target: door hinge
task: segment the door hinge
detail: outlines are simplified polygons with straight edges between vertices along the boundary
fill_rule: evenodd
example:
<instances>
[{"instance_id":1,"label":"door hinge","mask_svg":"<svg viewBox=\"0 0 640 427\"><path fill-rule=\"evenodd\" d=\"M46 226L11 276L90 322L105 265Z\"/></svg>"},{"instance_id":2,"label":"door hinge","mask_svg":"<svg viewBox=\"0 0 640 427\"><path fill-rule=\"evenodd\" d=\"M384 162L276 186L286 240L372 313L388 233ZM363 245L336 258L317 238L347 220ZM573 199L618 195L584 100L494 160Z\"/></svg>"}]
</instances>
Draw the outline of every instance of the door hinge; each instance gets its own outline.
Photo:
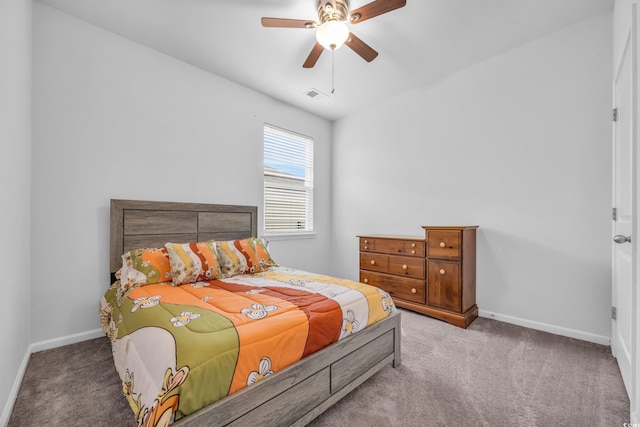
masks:
<instances>
[{"instance_id":1,"label":"door hinge","mask_svg":"<svg viewBox=\"0 0 640 427\"><path fill-rule=\"evenodd\" d=\"M612 306L611 309L611 319L613 320L617 320L617 310L615 306Z\"/></svg>"},{"instance_id":2,"label":"door hinge","mask_svg":"<svg viewBox=\"0 0 640 427\"><path fill-rule=\"evenodd\" d=\"M613 110L613 120L614 122L618 120L618 110L619 109L615 108Z\"/></svg>"},{"instance_id":3,"label":"door hinge","mask_svg":"<svg viewBox=\"0 0 640 427\"><path fill-rule=\"evenodd\" d=\"M615 208L613 208L612 213L612 218L615 222L617 219L617 209Z\"/></svg>"}]
</instances>

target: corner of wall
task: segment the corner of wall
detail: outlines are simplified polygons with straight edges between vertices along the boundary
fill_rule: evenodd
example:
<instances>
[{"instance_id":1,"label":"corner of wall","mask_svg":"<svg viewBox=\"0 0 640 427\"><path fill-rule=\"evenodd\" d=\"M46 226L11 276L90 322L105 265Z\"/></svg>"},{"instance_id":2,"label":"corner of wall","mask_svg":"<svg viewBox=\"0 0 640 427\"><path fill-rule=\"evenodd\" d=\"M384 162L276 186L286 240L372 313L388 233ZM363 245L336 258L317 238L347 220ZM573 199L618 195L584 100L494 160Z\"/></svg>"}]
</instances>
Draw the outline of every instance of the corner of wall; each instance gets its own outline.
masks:
<instances>
[{"instance_id":1,"label":"corner of wall","mask_svg":"<svg viewBox=\"0 0 640 427\"><path fill-rule=\"evenodd\" d=\"M23 357L10 390L4 407L0 416L0 426L7 427L19 390L27 368L30 356L32 352L31 346L28 347Z\"/></svg>"}]
</instances>

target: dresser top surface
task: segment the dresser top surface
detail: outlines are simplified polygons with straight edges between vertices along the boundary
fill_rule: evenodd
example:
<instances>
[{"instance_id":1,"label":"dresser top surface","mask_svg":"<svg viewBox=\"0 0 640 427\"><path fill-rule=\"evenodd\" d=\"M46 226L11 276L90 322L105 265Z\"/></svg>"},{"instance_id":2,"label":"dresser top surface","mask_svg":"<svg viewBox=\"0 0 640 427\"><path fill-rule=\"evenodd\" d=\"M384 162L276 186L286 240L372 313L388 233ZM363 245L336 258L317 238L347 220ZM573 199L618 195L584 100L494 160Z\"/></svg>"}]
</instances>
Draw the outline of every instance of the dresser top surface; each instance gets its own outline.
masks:
<instances>
[{"instance_id":1,"label":"dresser top surface","mask_svg":"<svg viewBox=\"0 0 640 427\"><path fill-rule=\"evenodd\" d=\"M359 235L356 237L363 238L388 239L413 240L424 240L424 236L418 236L396 235L390 235L370 234L368 235Z\"/></svg>"},{"instance_id":2,"label":"dresser top surface","mask_svg":"<svg viewBox=\"0 0 640 427\"><path fill-rule=\"evenodd\" d=\"M457 226L452 226L454 225L450 226L422 226L422 228L426 230L429 229L437 230L438 229L442 229L446 230L453 229L476 229L480 227L477 225Z\"/></svg>"}]
</instances>

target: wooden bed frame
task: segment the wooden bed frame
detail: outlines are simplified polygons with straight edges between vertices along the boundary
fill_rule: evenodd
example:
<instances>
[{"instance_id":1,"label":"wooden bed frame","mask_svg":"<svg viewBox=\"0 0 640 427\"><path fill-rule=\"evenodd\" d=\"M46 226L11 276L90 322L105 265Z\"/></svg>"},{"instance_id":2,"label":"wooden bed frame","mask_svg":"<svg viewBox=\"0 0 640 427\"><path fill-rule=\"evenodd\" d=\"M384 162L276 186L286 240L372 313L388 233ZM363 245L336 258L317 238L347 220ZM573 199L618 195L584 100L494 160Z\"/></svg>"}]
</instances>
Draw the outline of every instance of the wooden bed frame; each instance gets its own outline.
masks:
<instances>
[{"instance_id":1,"label":"wooden bed frame","mask_svg":"<svg viewBox=\"0 0 640 427\"><path fill-rule=\"evenodd\" d=\"M353 335L331 345L268 377L256 384L243 389L174 423L175 426L206 426L247 425L276 426L292 425L304 426L381 369L390 364L395 368L401 364L400 313L397 313ZM248 206L121 200L111 200L110 270L113 275L121 265L121 255L128 250L143 247L162 247L167 241L188 242L211 240L229 240L257 236L257 207Z\"/></svg>"}]
</instances>

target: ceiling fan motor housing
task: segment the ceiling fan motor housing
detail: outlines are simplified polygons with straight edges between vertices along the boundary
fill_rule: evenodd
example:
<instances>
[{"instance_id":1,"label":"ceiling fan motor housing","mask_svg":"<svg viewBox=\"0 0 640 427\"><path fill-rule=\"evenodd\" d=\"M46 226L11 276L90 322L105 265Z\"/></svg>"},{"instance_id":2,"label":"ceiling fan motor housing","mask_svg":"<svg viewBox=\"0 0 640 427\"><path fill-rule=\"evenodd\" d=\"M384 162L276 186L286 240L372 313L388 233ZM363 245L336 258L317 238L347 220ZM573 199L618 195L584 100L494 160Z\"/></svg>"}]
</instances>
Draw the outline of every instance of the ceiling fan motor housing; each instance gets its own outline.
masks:
<instances>
[{"instance_id":1,"label":"ceiling fan motor housing","mask_svg":"<svg viewBox=\"0 0 640 427\"><path fill-rule=\"evenodd\" d=\"M321 23L325 23L329 21L346 21L348 16L349 8L348 0L319 0L318 5L318 16Z\"/></svg>"}]
</instances>

